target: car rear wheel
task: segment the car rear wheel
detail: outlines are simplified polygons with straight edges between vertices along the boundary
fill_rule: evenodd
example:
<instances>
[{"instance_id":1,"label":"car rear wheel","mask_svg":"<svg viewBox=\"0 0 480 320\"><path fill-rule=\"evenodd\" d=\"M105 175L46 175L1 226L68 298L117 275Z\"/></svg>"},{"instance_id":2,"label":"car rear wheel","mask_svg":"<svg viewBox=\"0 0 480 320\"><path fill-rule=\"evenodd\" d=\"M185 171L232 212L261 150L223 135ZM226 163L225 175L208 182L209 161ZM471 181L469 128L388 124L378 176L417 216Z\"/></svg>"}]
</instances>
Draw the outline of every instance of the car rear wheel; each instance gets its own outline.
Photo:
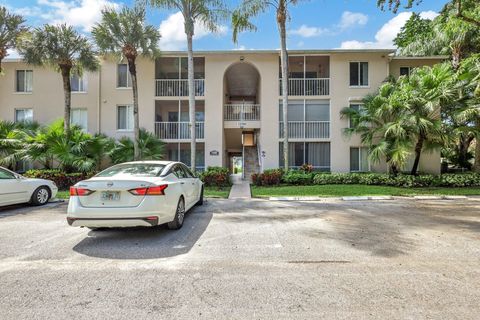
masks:
<instances>
[{"instance_id":1,"label":"car rear wheel","mask_svg":"<svg viewBox=\"0 0 480 320\"><path fill-rule=\"evenodd\" d=\"M185 205L183 197L181 197L178 202L175 216L173 221L169 222L167 225L169 229L176 230L181 228L182 227L185 215Z\"/></svg>"},{"instance_id":2,"label":"car rear wheel","mask_svg":"<svg viewBox=\"0 0 480 320\"><path fill-rule=\"evenodd\" d=\"M45 186L41 186L34 191L32 195L31 202L33 205L38 206L46 204L49 201L50 197L50 192L49 188Z\"/></svg>"},{"instance_id":3,"label":"car rear wheel","mask_svg":"<svg viewBox=\"0 0 480 320\"><path fill-rule=\"evenodd\" d=\"M202 186L199 200L198 201L196 204L198 206L199 206L203 205L204 191L204 187Z\"/></svg>"}]
</instances>

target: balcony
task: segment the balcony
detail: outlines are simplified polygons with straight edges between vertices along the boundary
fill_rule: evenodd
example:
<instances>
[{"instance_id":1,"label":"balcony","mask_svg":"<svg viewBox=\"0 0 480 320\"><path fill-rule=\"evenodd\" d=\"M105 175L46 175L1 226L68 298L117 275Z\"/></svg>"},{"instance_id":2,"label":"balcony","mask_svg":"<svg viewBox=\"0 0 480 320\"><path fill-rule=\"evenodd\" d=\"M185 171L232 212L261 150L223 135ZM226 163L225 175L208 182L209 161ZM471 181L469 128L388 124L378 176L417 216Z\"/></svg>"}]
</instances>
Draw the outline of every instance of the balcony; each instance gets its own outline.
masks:
<instances>
[{"instance_id":1,"label":"balcony","mask_svg":"<svg viewBox=\"0 0 480 320\"><path fill-rule=\"evenodd\" d=\"M310 139L330 139L330 121L289 121L288 123L289 139L303 139L301 140ZM280 122L279 133L280 138L284 138L283 127L283 122Z\"/></svg>"},{"instance_id":2,"label":"balcony","mask_svg":"<svg viewBox=\"0 0 480 320\"><path fill-rule=\"evenodd\" d=\"M155 133L158 138L162 140L189 140L191 136L190 133L190 122L155 122ZM204 122L196 122L196 139L204 139Z\"/></svg>"},{"instance_id":3,"label":"balcony","mask_svg":"<svg viewBox=\"0 0 480 320\"><path fill-rule=\"evenodd\" d=\"M188 96L188 79L155 79L155 93L156 97L184 97ZM205 92L205 79L194 79L195 92L195 96L204 96Z\"/></svg>"},{"instance_id":4,"label":"balcony","mask_svg":"<svg viewBox=\"0 0 480 320\"><path fill-rule=\"evenodd\" d=\"M289 96L328 96L330 93L329 87L330 79L328 78L288 78L288 88ZM282 95L282 83L283 79L280 79L280 95Z\"/></svg>"},{"instance_id":5,"label":"balcony","mask_svg":"<svg viewBox=\"0 0 480 320\"><path fill-rule=\"evenodd\" d=\"M260 104L226 104L224 107L224 121L260 121Z\"/></svg>"}]
</instances>

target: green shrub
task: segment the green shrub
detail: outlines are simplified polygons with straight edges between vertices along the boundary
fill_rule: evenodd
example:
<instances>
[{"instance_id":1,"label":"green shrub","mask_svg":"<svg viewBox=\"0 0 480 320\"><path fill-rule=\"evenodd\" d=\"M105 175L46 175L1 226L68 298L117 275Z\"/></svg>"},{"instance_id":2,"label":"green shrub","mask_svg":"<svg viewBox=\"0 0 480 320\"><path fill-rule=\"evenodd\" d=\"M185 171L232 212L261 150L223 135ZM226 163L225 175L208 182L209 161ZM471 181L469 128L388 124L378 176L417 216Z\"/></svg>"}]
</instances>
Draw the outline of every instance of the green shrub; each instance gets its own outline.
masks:
<instances>
[{"instance_id":1,"label":"green shrub","mask_svg":"<svg viewBox=\"0 0 480 320\"><path fill-rule=\"evenodd\" d=\"M200 174L200 179L204 182L205 186L210 187L226 187L230 186L229 172L228 168L220 167L208 167L205 171Z\"/></svg>"},{"instance_id":2,"label":"green shrub","mask_svg":"<svg viewBox=\"0 0 480 320\"><path fill-rule=\"evenodd\" d=\"M316 174L307 171L299 170L288 170L283 176L282 181L287 184L298 185L310 185L313 183L313 179L315 175Z\"/></svg>"},{"instance_id":3,"label":"green shrub","mask_svg":"<svg viewBox=\"0 0 480 320\"><path fill-rule=\"evenodd\" d=\"M72 186L78 182L89 178L96 173L66 173L59 170L52 169L54 170L30 170L25 173L24 176L30 178L35 178L51 180L55 183L60 190L68 190L70 186Z\"/></svg>"},{"instance_id":4,"label":"green shrub","mask_svg":"<svg viewBox=\"0 0 480 320\"><path fill-rule=\"evenodd\" d=\"M386 174L374 173L340 173L326 174L322 173L320 174L316 174L313 180L313 183L318 185L337 184L350 184L373 185L382 185L400 187L463 187L480 186L480 174L471 173L469 174L446 174L435 176L437 175L421 175L417 176L407 175L402 175L394 176Z\"/></svg>"}]
</instances>

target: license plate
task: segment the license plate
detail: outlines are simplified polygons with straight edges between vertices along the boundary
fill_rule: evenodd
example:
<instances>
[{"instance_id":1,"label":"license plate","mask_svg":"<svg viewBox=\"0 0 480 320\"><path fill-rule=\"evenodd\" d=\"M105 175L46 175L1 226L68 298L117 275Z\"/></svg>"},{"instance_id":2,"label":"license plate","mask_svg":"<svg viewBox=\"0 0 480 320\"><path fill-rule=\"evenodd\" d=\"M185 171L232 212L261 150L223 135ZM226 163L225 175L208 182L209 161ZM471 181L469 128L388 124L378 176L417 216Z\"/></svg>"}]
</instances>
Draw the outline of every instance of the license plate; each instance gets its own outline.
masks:
<instances>
[{"instance_id":1,"label":"license plate","mask_svg":"<svg viewBox=\"0 0 480 320\"><path fill-rule=\"evenodd\" d=\"M101 193L101 199L104 201L118 201L120 198L120 192L116 192L106 191Z\"/></svg>"}]
</instances>

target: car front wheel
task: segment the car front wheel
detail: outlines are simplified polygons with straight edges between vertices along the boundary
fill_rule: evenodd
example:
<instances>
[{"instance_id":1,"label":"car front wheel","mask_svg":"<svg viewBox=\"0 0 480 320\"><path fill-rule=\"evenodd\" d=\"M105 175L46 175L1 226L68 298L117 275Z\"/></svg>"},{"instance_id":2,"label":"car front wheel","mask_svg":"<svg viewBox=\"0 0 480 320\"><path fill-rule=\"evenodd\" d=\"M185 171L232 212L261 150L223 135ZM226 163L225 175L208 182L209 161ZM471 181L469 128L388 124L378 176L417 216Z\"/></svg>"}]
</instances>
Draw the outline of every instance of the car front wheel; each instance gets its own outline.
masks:
<instances>
[{"instance_id":1,"label":"car front wheel","mask_svg":"<svg viewBox=\"0 0 480 320\"><path fill-rule=\"evenodd\" d=\"M175 216L173 221L169 222L167 225L169 229L176 230L181 228L182 227L185 215L185 205L183 197L181 197L178 202Z\"/></svg>"},{"instance_id":2,"label":"car front wheel","mask_svg":"<svg viewBox=\"0 0 480 320\"><path fill-rule=\"evenodd\" d=\"M31 202L33 205L38 206L46 204L49 201L50 197L50 192L49 188L45 186L41 186L34 191L32 195Z\"/></svg>"}]
</instances>

